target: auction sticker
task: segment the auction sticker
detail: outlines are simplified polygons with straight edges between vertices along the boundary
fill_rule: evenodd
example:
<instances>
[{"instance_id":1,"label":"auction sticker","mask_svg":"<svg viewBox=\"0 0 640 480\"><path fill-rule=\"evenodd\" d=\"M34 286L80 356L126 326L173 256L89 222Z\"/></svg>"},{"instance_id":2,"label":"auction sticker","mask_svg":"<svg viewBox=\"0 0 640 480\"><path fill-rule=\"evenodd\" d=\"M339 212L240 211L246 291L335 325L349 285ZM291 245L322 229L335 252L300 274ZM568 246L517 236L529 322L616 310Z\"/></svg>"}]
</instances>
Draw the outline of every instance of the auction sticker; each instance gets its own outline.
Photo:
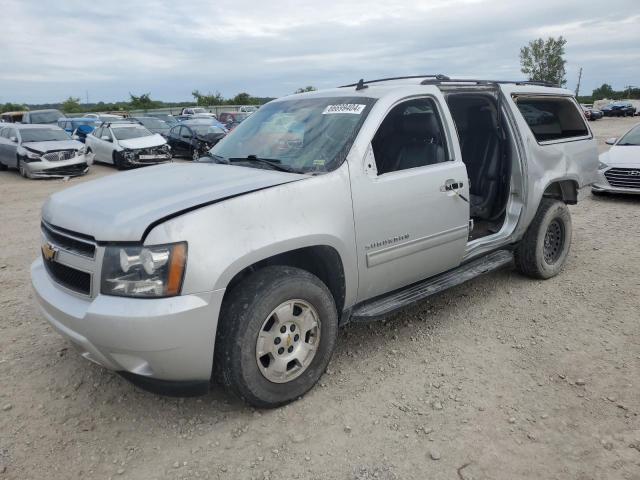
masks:
<instances>
[{"instance_id":1,"label":"auction sticker","mask_svg":"<svg viewBox=\"0 0 640 480\"><path fill-rule=\"evenodd\" d=\"M328 105L322 113L323 115L328 114L355 114L359 115L364 109L367 106L363 104L336 104L336 105Z\"/></svg>"}]
</instances>

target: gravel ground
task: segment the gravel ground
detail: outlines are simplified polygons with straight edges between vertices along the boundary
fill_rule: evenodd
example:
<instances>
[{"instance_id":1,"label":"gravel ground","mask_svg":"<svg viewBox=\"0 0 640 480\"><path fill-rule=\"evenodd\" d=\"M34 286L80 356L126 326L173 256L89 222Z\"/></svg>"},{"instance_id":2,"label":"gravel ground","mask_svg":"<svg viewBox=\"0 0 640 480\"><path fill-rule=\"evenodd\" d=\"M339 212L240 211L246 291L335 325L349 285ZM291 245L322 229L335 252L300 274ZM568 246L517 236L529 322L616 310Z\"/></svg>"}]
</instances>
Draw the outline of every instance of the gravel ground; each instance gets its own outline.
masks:
<instances>
[{"instance_id":1,"label":"gravel ground","mask_svg":"<svg viewBox=\"0 0 640 480\"><path fill-rule=\"evenodd\" d=\"M587 190L572 211L575 232L571 252L564 273L548 281L533 281L510 271L501 271L466 283L379 324L347 326L342 332L337 350L322 383L297 403L274 411L254 411L218 390L197 399L164 398L138 390L118 376L79 358L39 315L29 285L29 264L39 253L39 208L49 193L116 171L96 165L87 177L71 180L25 181L14 172L0 172L0 285L0 479L136 478L287 479L640 479L640 295L640 197L593 197ZM637 119L604 119L591 124L602 145L604 138L620 134Z\"/></svg>"}]
</instances>

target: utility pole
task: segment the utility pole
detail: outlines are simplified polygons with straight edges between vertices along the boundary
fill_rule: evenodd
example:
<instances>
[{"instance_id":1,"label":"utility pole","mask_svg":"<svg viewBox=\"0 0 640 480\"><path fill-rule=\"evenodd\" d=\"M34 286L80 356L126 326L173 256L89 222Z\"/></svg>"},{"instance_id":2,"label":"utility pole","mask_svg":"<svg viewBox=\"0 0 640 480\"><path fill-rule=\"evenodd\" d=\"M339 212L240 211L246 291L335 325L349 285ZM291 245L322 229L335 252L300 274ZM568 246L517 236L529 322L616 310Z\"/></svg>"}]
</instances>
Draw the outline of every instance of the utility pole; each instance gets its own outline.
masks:
<instances>
[{"instance_id":1,"label":"utility pole","mask_svg":"<svg viewBox=\"0 0 640 480\"><path fill-rule=\"evenodd\" d=\"M89 103L89 99L88 90L85 91L86 99L86 104L88 104Z\"/></svg>"},{"instance_id":2,"label":"utility pole","mask_svg":"<svg viewBox=\"0 0 640 480\"><path fill-rule=\"evenodd\" d=\"M576 97L578 97L579 93L581 80L582 74L582 67L580 67L578 79L576 90Z\"/></svg>"}]
</instances>

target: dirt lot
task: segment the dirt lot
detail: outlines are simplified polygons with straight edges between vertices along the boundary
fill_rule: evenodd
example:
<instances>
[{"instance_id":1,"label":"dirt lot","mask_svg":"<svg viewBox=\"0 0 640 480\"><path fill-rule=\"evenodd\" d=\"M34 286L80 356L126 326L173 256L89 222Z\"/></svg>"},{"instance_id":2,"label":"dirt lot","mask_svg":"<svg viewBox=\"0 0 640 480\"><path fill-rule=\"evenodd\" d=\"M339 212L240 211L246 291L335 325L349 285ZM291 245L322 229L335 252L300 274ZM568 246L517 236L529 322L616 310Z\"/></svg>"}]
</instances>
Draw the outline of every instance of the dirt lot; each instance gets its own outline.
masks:
<instances>
[{"instance_id":1,"label":"dirt lot","mask_svg":"<svg viewBox=\"0 0 640 480\"><path fill-rule=\"evenodd\" d=\"M80 359L38 314L29 285L29 264L39 251L39 207L50 193L116 171L99 165L87 177L68 181L26 181L13 172L0 172L0 457L0 479L136 478L289 479L640 479L640 198L593 197L587 190L578 205L571 208L574 224L573 247L564 273L546 282L533 281L506 270L464 284L383 323L345 327L336 353L321 384L300 401L276 411L254 411L219 391L196 399L164 398L140 391L115 374ZM591 124L599 139L621 134L634 119L604 119Z\"/></svg>"}]
</instances>

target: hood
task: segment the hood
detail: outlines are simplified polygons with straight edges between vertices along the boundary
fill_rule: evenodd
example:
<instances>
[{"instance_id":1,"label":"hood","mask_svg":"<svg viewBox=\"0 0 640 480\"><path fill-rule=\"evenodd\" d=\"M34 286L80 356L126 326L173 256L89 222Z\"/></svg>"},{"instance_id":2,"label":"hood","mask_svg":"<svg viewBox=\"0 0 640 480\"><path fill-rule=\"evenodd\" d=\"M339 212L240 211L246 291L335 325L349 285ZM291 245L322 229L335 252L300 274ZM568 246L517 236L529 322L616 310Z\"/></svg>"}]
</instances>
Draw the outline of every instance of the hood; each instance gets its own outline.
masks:
<instances>
[{"instance_id":1,"label":"hood","mask_svg":"<svg viewBox=\"0 0 640 480\"><path fill-rule=\"evenodd\" d=\"M619 167L631 167L640 168L640 146L614 146L609 151L602 154L601 159L603 162L610 166Z\"/></svg>"},{"instance_id":2,"label":"hood","mask_svg":"<svg viewBox=\"0 0 640 480\"><path fill-rule=\"evenodd\" d=\"M82 143L75 140L61 140L59 141L28 142L21 143L23 147L32 150L43 153L45 152L59 150L69 150L73 149L75 150L79 149L83 147Z\"/></svg>"},{"instance_id":3,"label":"hood","mask_svg":"<svg viewBox=\"0 0 640 480\"><path fill-rule=\"evenodd\" d=\"M142 137L134 138L126 140L120 140L118 141L121 146L125 148L135 149L153 147L162 145L166 143L166 141L160 134L155 134Z\"/></svg>"},{"instance_id":4,"label":"hood","mask_svg":"<svg viewBox=\"0 0 640 480\"><path fill-rule=\"evenodd\" d=\"M164 164L115 174L75 186L54 194L48 199L43 208L42 217L46 222L62 228L92 236L99 241L140 241L149 225L166 217L245 193L305 178L301 175L262 169L206 163L191 163L187 164Z\"/></svg>"}]
</instances>

